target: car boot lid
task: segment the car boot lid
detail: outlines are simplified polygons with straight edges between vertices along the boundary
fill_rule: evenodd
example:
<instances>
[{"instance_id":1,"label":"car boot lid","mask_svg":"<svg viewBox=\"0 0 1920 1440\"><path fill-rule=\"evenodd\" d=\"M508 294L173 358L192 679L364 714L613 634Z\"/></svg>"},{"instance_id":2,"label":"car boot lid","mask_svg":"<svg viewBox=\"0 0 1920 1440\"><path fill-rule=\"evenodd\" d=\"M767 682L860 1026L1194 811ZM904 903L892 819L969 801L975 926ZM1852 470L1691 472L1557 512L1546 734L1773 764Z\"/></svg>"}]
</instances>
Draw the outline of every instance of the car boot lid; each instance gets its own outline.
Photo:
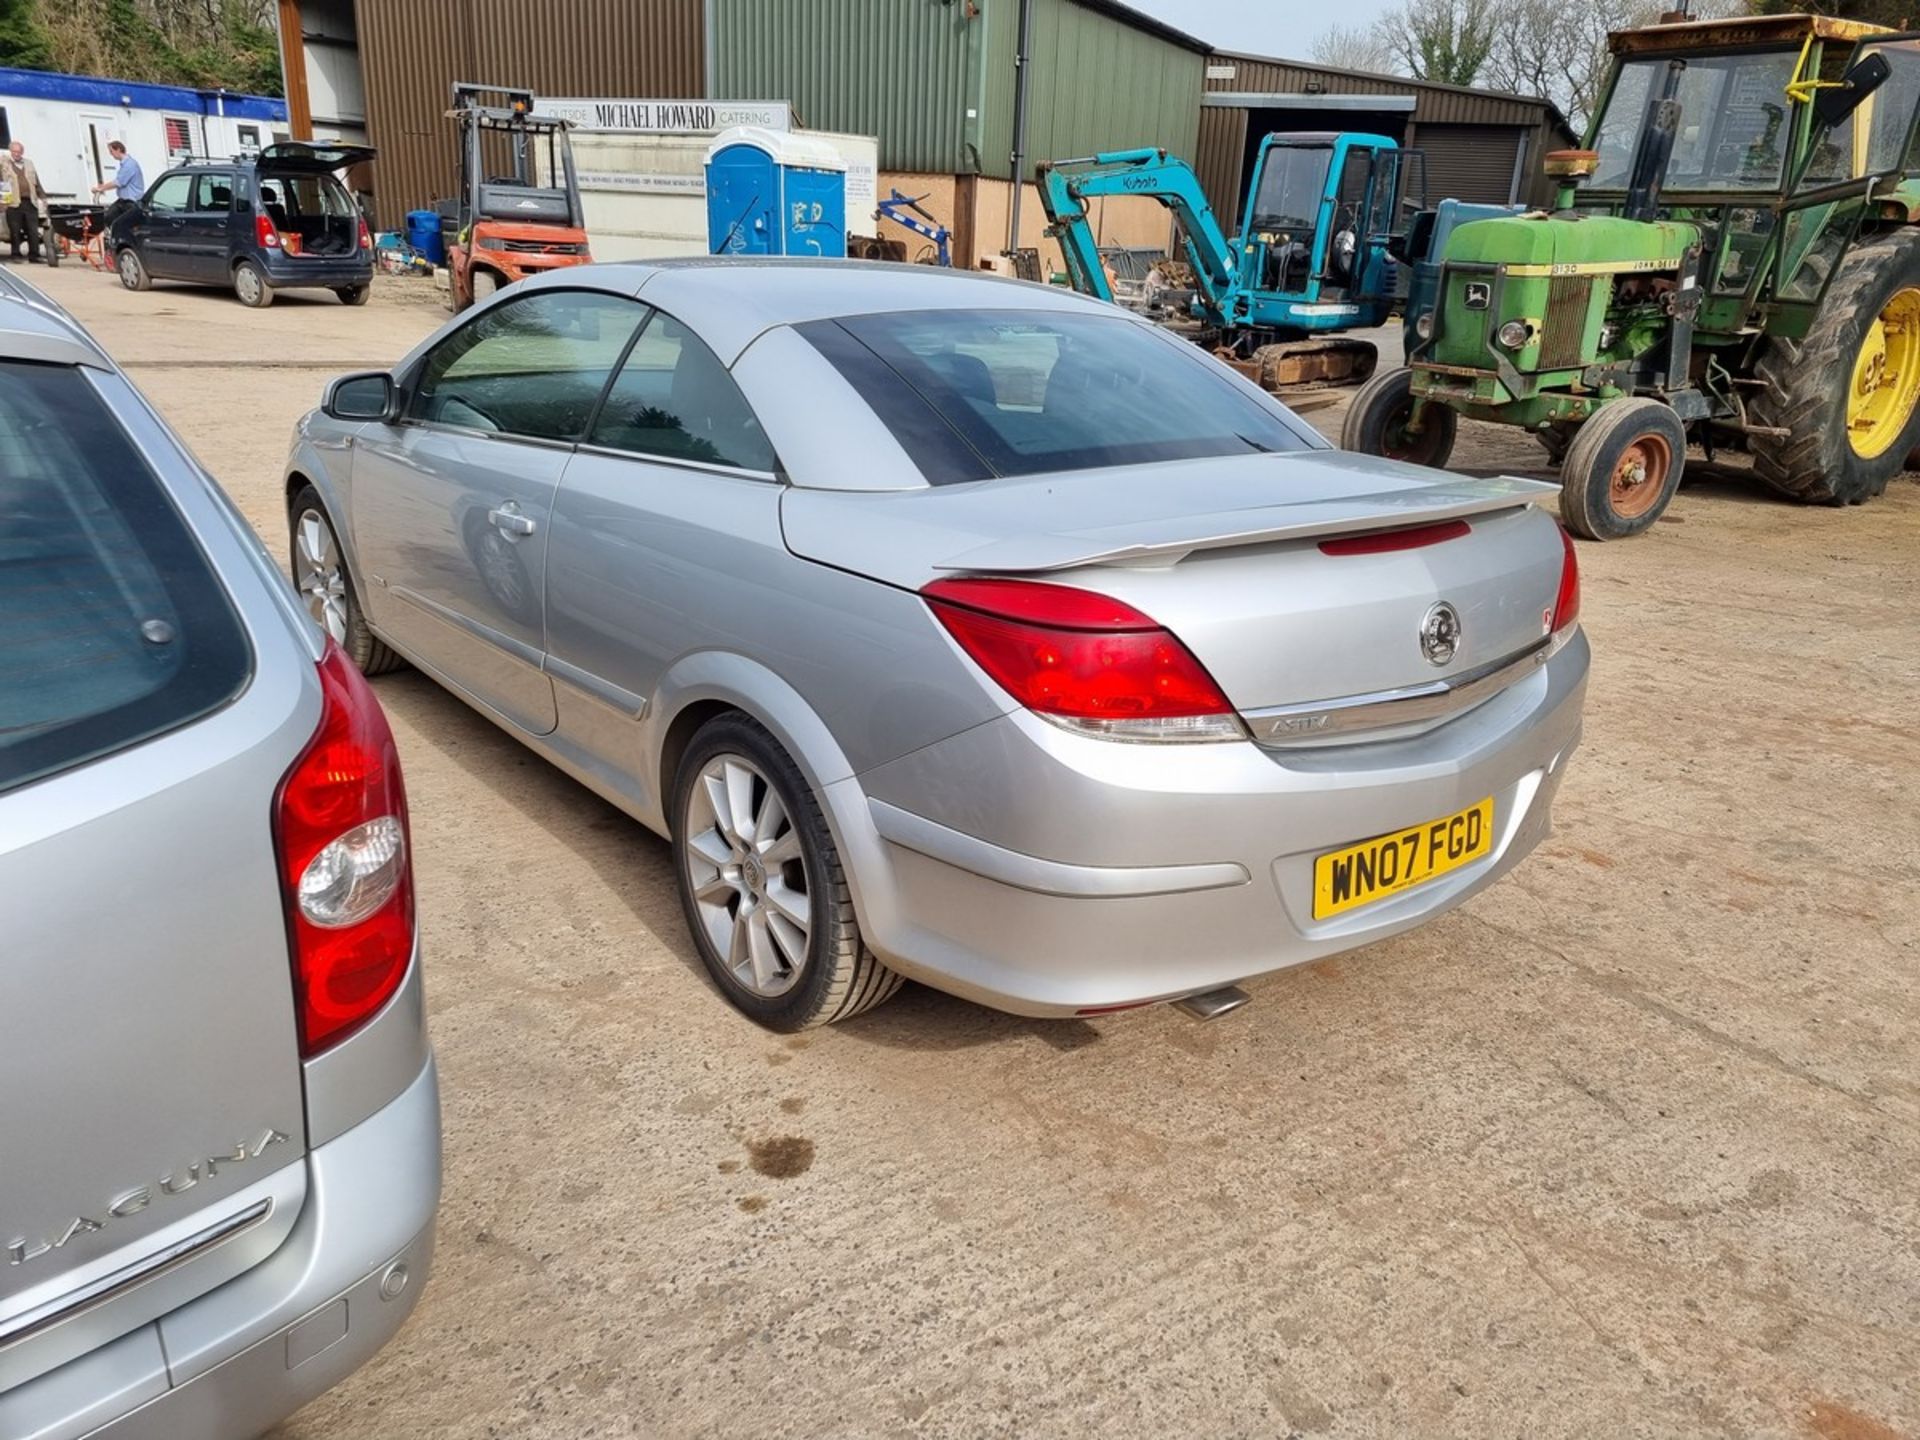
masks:
<instances>
[{"instance_id":1,"label":"car boot lid","mask_svg":"<svg viewBox=\"0 0 1920 1440\"><path fill-rule=\"evenodd\" d=\"M787 543L796 554L913 588L947 573L1041 573L1098 565L1172 566L1193 552L1424 525L1525 507L1557 490L1550 484L1511 477L1475 478L1449 475L1348 452L1315 450L1286 455L1252 455L1035 476L885 493L791 489L782 510Z\"/></svg>"}]
</instances>

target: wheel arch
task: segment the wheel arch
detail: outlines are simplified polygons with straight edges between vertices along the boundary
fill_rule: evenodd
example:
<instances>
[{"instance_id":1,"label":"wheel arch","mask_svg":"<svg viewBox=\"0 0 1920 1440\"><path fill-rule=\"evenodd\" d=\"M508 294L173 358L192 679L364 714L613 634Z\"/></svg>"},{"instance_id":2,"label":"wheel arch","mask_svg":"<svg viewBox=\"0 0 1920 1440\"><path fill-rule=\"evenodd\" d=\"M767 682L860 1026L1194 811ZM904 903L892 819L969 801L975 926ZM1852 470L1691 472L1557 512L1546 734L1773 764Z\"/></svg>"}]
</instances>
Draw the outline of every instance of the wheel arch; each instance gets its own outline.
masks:
<instances>
[{"instance_id":1,"label":"wheel arch","mask_svg":"<svg viewBox=\"0 0 1920 1440\"><path fill-rule=\"evenodd\" d=\"M674 771L699 728L720 715L736 711L764 727L791 757L818 798L832 837L842 856L856 911L865 934L890 933L891 927L875 927L884 917L869 913L875 898L864 881L884 874L885 852L860 787L853 781L853 766L829 728L799 691L769 668L740 654L703 650L676 660L655 691L644 759L647 773L657 778L658 833L671 834Z\"/></svg>"}]
</instances>

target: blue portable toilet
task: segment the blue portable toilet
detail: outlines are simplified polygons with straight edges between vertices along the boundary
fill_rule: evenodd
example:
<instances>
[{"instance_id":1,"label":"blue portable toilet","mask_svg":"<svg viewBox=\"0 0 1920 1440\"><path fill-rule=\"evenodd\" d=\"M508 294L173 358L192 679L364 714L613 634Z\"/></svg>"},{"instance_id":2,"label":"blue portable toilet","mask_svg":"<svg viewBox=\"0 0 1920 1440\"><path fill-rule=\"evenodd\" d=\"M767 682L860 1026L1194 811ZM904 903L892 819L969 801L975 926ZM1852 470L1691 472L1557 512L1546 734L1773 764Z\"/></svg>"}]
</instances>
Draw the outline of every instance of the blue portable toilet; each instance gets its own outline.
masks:
<instances>
[{"instance_id":1,"label":"blue portable toilet","mask_svg":"<svg viewBox=\"0 0 1920 1440\"><path fill-rule=\"evenodd\" d=\"M706 155L709 249L712 254L817 256L846 257L846 163L834 146L819 137L739 125L717 134Z\"/></svg>"}]
</instances>

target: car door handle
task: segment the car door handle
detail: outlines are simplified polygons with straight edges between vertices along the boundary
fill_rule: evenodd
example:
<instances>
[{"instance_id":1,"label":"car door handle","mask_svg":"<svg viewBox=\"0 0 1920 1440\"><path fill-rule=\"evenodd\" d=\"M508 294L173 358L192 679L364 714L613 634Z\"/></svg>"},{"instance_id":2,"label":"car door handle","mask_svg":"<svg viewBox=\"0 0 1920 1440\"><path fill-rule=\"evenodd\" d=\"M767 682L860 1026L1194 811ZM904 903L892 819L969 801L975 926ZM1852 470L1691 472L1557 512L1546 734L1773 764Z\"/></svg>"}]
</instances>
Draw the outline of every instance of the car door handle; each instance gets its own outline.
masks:
<instances>
[{"instance_id":1,"label":"car door handle","mask_svg":"<svg viewBox=\"0 0 1920 1440\"><path fill-rule=\"evenodd\" d=\"M535 519L520 512L516 502L508 502L507 504L489 511L488 519L503 535L510 539L524 538L534 534L538 527Z\"/></svg>"}]
</instances>

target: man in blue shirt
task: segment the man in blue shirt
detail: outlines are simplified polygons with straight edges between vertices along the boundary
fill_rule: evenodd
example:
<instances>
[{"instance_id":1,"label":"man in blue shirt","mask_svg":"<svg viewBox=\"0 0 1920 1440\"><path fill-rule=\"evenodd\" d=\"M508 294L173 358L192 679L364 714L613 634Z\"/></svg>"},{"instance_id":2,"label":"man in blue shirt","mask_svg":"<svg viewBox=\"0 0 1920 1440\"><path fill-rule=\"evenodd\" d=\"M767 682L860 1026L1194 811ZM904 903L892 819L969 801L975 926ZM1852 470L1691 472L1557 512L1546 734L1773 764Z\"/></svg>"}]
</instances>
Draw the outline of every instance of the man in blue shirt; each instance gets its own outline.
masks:
<instances>
[{"instance_id":1,"label":"man in blue shirt","mask_svg":"<svg viewBox=\"0 0 1920 1440\"><path fill-rule=\"evenodd\" d=\"M109 143L108 152L118 162L114 180L94 185L91 192L97 196L108 190L116 191L116 198L107 208L103 217L102 228L107 237L108 249L114 248L113 229L120 218L134 209L136 203L144 194L145 188L143 172L137 161L132 158L123 142L115 140Z\"/></svg>"}]
</instances>

